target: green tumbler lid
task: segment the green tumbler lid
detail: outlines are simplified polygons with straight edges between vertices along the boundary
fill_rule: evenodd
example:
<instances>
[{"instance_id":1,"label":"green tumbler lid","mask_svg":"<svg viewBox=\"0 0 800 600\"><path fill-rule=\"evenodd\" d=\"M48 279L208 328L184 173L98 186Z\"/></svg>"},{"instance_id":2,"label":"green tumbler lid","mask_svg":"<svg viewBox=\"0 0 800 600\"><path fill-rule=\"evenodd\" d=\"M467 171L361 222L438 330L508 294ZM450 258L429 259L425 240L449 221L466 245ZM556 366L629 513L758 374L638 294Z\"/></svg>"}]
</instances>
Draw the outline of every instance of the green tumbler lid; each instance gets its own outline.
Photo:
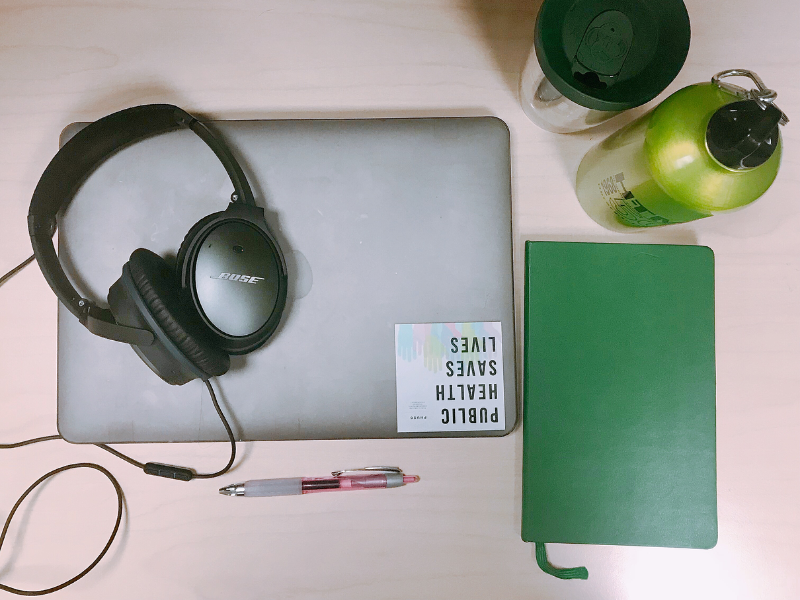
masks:
<instances>
[{"instance_id":1,"label":"green tumbler lid","mask_svg":"<svg viewBox=\"0 0 800 600\"><path fill-rule=\"evenodd\" d=\"M664 90L680 71L688 52L690 37L689 17L682 0L545 0L538 15L535 32L535 47L540 66L551 84L568 99L587 108L605 111L619 111L645 104Z\"/></svg>"}]
</instances>

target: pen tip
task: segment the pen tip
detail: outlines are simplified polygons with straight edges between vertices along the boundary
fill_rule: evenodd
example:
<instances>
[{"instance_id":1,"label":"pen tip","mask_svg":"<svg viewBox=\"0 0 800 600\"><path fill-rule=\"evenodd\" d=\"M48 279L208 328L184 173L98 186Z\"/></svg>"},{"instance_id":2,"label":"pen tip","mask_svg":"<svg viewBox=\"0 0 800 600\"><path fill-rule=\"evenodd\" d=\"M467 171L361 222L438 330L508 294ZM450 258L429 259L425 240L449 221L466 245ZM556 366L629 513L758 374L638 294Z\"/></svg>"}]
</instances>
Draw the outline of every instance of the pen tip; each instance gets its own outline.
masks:
<instances>
[{"instance_id":1,"label":"pen tip","mask_svg":"<svg viewBox=\"0 0 800 600\"><path fill-rule=\"evenodd\" d=\"M414 476L410 476L404 475L403 480L403 484L410 483L420 482L420 477L415 475Z\"/></svg>"},{"instance_id":2,"label":"pen tip","mask_svg":"<svg viewBox=\"0 0 800 600\"><path fill-rule=\"evenodd\" d=\"M219 493L223 495L230 496L245 496L245 485L242 483L225 486L219 489Z\"/></svg>"}]
</instances>

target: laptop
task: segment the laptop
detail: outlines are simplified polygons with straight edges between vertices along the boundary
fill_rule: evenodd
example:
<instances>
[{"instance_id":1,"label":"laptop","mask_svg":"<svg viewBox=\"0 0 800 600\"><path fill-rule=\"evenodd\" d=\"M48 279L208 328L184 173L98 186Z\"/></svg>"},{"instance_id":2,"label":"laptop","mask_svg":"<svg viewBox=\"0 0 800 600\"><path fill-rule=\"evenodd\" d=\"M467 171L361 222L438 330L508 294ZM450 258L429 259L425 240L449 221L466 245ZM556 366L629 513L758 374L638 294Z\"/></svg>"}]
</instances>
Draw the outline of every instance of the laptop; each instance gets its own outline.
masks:
<instances>
[{"instance_id":1,"label":"laptop","mask_svg":"<svg viewBox=\"0 0 800 600\"><path fill-rule=\"evenodd\" d=\"M239 440L271 440L480 436L506 435L517 419L512 258L509 133L504 122L494 117L405 119L220 121L208 123L226 141L242 165L287 259L290 293L280 327L264 347L248 355L232 357L230 372L211 382ZM172 261L191 226L207 214L225 209L232 188L221 165L205 144L187 130L156 136L117 152L88 178L59 221L59 255L78 292L102 302L134 248L145 247ZM128 346L91 335L62 305L58 310L58 429L65 439L75 443L225 441L226 434L201 381L171 387L156 376ZM73 124L62 133L62 144L85 124Z\"/></svg>"}]
</instances>

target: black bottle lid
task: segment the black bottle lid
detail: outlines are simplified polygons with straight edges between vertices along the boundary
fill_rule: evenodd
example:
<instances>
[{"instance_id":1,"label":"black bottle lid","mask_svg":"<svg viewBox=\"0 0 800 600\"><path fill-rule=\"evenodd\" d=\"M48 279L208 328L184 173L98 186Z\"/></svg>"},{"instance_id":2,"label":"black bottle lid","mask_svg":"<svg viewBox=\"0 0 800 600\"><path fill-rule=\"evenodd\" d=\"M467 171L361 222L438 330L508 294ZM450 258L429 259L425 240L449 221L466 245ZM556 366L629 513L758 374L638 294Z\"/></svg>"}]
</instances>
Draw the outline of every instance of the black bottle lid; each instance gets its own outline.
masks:
<instances>
[{"instance_id":1,"label":"black bottle lid","mask_svg":"<svg viewBox=\"0 0 800 600\"><path fill-rule=\"evenodd\" d=\"M720 108L714 113L709 121L706 132L706 144L713 157L724 166L733 169L748 169L758 167L769 159L776 149L780 138L779 127L783 114L777 107L770 103L760 103L754 98L731 103Z\"/></svg>"}]
</instances>

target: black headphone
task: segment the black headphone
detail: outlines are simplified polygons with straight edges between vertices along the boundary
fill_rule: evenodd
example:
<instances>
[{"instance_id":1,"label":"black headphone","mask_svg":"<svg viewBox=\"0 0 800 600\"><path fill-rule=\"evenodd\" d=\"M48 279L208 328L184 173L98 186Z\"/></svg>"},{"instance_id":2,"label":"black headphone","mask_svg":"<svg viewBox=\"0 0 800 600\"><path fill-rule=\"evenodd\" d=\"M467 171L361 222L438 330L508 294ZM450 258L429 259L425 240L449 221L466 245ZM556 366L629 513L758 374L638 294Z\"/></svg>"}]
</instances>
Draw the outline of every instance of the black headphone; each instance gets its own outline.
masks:
<instances>
[{"instance_id":1,"label":"black headphone","mask_svg":"<svg viewBox=\"0 0 800 600\"><path fill-rule=\"evenodd\" d=\"M257 206L243 171L226 146L203 123L181 109L171 105L149 105L130 108L105 117L85 127L69 140L49 163L35 189L28 214L28 226L34 253L46 280L60 300L87 329L98 336L130 344L146 364L166 382L179 386L197 377L203 380L226 373L230 365L229 355L244 354L261 347L277 329L287 300L287 273L284 257L266 222L263 209ZM181 244L177 257L177 270L171 269L165 260L147 249L136 249L108 293L109 310L78 294L61 267L52 239L60 212L71 200L83 182L105 160L120 149L148 137L183 127L189 128L206 143L222 163L234 187L228 209L208 215L192 227Z\"/></svg>"}]
</instances>

